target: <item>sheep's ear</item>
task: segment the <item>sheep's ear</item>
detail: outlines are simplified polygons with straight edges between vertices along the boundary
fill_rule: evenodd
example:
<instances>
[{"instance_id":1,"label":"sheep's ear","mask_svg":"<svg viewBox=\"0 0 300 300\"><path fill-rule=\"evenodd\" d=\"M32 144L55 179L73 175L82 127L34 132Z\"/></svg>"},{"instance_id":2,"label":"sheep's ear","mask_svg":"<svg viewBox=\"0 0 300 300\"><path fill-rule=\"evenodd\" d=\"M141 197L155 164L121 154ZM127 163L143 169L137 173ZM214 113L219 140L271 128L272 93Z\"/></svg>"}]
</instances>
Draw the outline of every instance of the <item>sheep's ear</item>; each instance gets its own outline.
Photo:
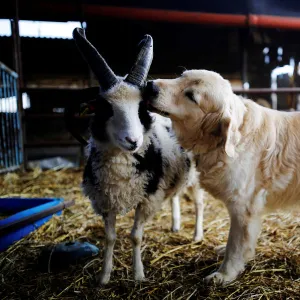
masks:
<instances>
[{"instance_id":1,"label":"sheep's ear","mask_svg":"<svg viewBox=\"0 0 300 300\"><path fill-rule=\"evenodd\" d=\"M122 78L122 76L118 76L117 74L117 77L118 79L123 81L126 80L126 79L128 75L127 73L126 76L125 74Z\"/></svg>"},{"instance_id":2,"label":"sheep's ear","mask_svg":"<svg viewBox=\"0 0 300 300\"><path fill-rule=\"evenodd\" d=\"M222 131L223 135L225 138L225 152L229 157L233 158L235 155L235 147L237 139L237 132L235 128L234 127L233 122L231 118L228 117L222 120Z\"/></svg>"}]
</instances>

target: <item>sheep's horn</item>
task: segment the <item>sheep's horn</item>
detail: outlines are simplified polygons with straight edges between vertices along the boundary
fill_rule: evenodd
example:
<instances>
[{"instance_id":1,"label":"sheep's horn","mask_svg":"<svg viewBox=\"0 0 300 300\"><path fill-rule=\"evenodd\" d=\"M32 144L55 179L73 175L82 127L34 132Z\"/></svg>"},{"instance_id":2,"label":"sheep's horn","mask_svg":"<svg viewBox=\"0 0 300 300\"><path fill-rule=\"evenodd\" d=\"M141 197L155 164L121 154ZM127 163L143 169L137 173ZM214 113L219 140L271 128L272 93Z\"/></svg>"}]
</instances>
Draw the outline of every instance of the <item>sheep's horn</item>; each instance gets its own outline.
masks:
<instances>
[{"instance_id":1,"label":"sheep's horn","mask_svg":"<svg viewBox=\"0 0 300 300\"><path fill-rule=\"evenodd\" d=\"M97 50L86 38L84 29L80 28L75 28L73 31L73 37L80 52L87 62L97 78L102 89L102 90L106 91L119 82L117 77Z\"/></svg>"},{"instance_id":2,"label":"sheep's horn","mask_svg":"<svg viewBox=\"0 0 300 300\"><path fill-rule=\"evenodd\" d=\"M129 74L126 78L125 81L129 83L133 84L137 86L142 86L144 83L148 74L152 62L153 56L153 40L151 36L149 35L145 35L143 39L140 43L139 45L141 48L135 63L131 70Z\"/></svg>"}]
</instances>

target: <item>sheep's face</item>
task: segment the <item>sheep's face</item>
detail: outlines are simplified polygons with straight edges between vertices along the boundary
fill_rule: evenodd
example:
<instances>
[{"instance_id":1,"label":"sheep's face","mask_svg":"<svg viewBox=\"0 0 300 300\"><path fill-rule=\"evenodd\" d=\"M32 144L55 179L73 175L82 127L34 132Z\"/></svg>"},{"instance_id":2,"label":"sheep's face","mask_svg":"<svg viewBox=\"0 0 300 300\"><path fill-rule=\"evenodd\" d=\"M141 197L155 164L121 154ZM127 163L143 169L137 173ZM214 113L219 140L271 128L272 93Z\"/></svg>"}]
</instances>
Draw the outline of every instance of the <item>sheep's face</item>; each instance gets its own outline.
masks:
<instances>
[{"instance_id":1,"label":"sheep's face","mask_svg":"<svg viewBox=\"0 0 300 300\"><path fill-rule=\"evenodd\" d=\"M139 88L124 81L122 81L111 89L105 92L100 94L97 102L95 116L91 126L93 137L100 142L109 142L125 151L135 152L142 146L144 134L150 129L152 122L152 118L150 114L147 110L146 104L142 100L141 93Z\"/></svg>"},{"instance_id":2,"label":"sheep's face","mask_svg":"<svg viewBox=\"0 0 300 300\"><path fill-rule=\"evenodd\" d=\"M125 79L116 76L105 60L93 45L86 39L85 32L82 28L75 28L73 32L73 37L81 53L88 63L98 80L102 90L96 102L96 111L91 126L91 131L94 138L100 142L105 143L109 142L123 150L133 152L138 150L143 143L143 135L151 126L151 118L146 106L142 100L140 89L143 87L151 65L153 56L153 41L151 35L145 35L139 46L140 49L135 62L129 73Z\"/></svg>"}]
</instances>

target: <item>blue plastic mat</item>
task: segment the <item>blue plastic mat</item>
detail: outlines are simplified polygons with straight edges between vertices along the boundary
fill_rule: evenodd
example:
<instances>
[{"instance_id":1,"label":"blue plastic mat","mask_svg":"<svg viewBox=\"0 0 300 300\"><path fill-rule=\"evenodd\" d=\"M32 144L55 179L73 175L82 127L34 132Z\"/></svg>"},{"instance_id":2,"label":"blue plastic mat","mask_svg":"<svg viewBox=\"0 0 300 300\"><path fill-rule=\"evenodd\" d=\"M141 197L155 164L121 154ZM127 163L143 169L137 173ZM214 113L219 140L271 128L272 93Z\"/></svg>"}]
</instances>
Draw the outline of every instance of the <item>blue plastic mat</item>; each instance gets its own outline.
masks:
<instances>
[{"instance_id":1,"label":"blue plastic mat","mask_svg":"<svg viewBox=\"0 0 300 300\"><path fill-rule=\"evenodd\" d=\"M12 214L8 217L4 219L0 220L0 227L6 225L10 224L21 219L22 218L36 214L59 204L63 201L63 198L0 198L0 212ZM21 239L47 222L54 215L52 214L49 215L15 230L4 235L0 236L0 251L4 251L12 244L17 241ZM62 211L62 210L61 210L53 214L60 215Z\"/></svg>"}]
</instances>

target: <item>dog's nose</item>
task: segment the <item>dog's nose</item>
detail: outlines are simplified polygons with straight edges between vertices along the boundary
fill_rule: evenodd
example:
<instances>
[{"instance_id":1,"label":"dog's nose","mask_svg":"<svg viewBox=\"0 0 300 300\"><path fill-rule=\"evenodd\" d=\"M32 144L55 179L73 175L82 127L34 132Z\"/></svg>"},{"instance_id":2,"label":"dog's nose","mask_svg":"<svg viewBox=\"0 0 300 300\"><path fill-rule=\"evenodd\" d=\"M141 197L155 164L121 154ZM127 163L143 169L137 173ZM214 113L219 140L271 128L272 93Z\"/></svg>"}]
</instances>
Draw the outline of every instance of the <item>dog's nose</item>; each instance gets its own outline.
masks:
<instances>
[{"instance_id":1,"label":"dog's nose","mask_svg":"<svg viewBox=\"0 0 300 300\"><path fill-rule=\"evenodd\" d=\"M159 93L159 87L153 82L155 81L148 81L144 91L145 96L149 99L152 99L157 97Z\"/></svg>"}]
</instances>

